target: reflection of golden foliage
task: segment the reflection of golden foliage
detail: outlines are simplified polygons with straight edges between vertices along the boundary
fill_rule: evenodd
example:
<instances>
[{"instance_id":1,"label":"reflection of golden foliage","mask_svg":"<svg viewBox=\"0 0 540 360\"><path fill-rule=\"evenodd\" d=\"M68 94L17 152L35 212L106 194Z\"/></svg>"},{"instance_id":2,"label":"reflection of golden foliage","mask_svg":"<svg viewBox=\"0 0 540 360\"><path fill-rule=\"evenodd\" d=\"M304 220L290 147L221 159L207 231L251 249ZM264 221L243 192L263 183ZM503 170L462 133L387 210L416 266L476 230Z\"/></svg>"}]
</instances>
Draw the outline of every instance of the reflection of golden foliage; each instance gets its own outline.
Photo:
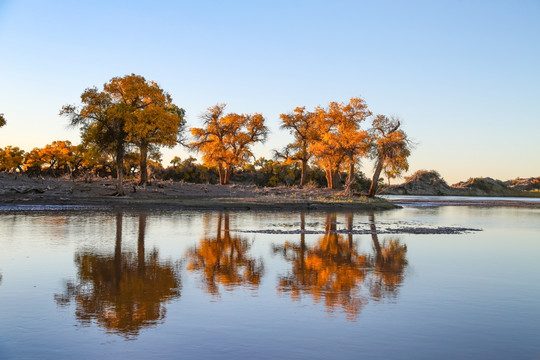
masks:
<instances>
[{"instance_id":1,"label":"reflection of golden foliage","mask_svg":"<svg viewBox=\"0 0 540 360\"><path fill-rule=\"evenodd\" d=\"M407 246L400 243L399 239L395 238L391 238L388 242L384 241L380 248L380 253L376 255L375 267L374 271L376 276L372 279L371 289L372 295L377 299L394 292L400 285L403 281L404 277L404 270L408 263L406 259Z\"/></svg>"},{"instance_id":2,"label":"reflection of golden foliage","mask_svg":"<svg viewBox=\"0 0 540 360\"><path fill-rule=\"evenodd\" d=\"M395 292L404 277L404 269L407 265L406 254L406 246L400 244L398 239L394 239L380 246L376 234L374 236L376 255L361 254L357 252L352 241L352 234L346 241L342 235L336 233L336 214L327 216L326 232L313 247L306 246L303 234L299 245L287 242L283 247L275 247L275 252L282 251L284 257L292 263L292 271L279 279L278 291L290 293L292 299L300 301L302 294L311 296L316 303L324 301L327 311L333 312L340 308L346 313L347 319L354 320L358 315L363 305L368 301L366 296L361 293L361 285L367 283L372 297L379 299ZM352 216L348 222L352 230Z\"/></svg>"},{"instance_id":3,"label":"reflection of golden foliage","mask_svg":"<svg viewBox=\"0 0 540 360\"><path fill-rule=\"evenodd\" d=\"M188 270L201 272L204 276L203 281L208 292L213 295L219 295L219 284L222 284L226 289L230 290L238 286L244 286L248 285L251 289L255 289L259 286L263 271L263 266L261 261L257 261L249 256L250 245L247 240L240 237L231 236L229 230L229 216L220 214L218 220L217 236L204 238L200 240L199 246L192 249L187 252L187 258L189 259Z\"/></svg>"},{"instance_id":4,"label":"reflection of golden foliage","mask_svg":"<svg viewBox=\"0 0 540 360\"><path fill-rule=\"evenodd\" d=\"M180 296L180 283L176 267L168 262L160 262L157 249L144 256L144 219L140 219L140 223L139 246L138 254L121 252L121 218L117 231L117 245L114 256L102 256L92 253L80 253L76 255L75 261L78 268L79 284L68 283L66 294L56 296L57 304L66 305L74 298L76 303L76 317L83 323L89 324L92 320L96 321L110 332L122 334L127 337L136 336L141 328L156 324L165 317L165 302Z\"/></svg>"},{"instance_id":5,"label":"reflection of golden foliage","mask_svg":"<svg viewBox=\"0 0 540 360\"><path fill-rule=\"evenodd\" d=\"M76 294L77 306L76 314L79 319L89 322L91 319L95 319L110 331L128 334L136 334L141 327L155 324L165 316L165 309L162 303L180 295L178 287L178 281L174 268L171 264L159 264L158 255L155 250L146 259L144 264L138 264L137 259L129 254L123 254L121 264L117 264L114 258L97 256L93 254L82 254L77 257L76 261L78 265L81 282L78 293Z\"/></svg>"}]
</instances>

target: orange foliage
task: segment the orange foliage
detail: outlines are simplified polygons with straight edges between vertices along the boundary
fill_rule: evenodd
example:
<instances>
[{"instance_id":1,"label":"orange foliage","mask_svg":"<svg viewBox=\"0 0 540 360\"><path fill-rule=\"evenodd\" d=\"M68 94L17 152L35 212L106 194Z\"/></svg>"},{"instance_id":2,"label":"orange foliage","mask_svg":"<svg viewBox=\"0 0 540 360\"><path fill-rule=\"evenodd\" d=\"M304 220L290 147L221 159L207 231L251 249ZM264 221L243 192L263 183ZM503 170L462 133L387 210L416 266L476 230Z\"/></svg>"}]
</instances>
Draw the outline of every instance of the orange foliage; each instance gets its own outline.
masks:
<instances>
[{"instance_id":1,"label":"orange foliage","mask_svg":"<svg viewBox=\"0 0 540 360\"><path fill-rule=\"evenodd\" d=\"M23 168L25 153L24 151L17 147L7 146L4 149L0 148L0 171L6 171L10 172L17 171L22 172Z\"/></svg>"},{"instance_id":2,"label":"orange foliage","mask_svg":"<svg viewBox=\"0 0 540 360\"><path fill-rule=\"evenodd\" d=\"M279 114L282 121L281 128L286 129L293 135L294 139L292 143L288 144L283 155L288 163L297 161L301 162L302 169L300 182L300 186L304 185L306 177L307 165L312 155L309 149L310 144L316 139L318 135L316 127L316 118L314 113L305 111L305 107L298 107L294 109L293 113L285 114Z\"/></svg>"},{"instance_id":3,"label":"orange foliage","mask_svg":"<svg viewBox=\"0 0 540 360\"><path fill-rule=\"evenodd\" d=\"M220 178L220 185L229 184L231 174L234 168L242 166L253 156L251 146L255 143L261 141L265 141L268 133L268 129L264 124L265 120L263 116L258 113L251 115L231 113L224 115L225 104L218 104L209 108L203 116L205 128L192 128L191 132L195 139L189 146L203 153L203 162L208 166L217 166Z\"/></svg>"},{"instance_id":4,"label":"orange foliage","mask_svg":"<svg viewBox=\"0 0 540 360\"><path fill-rule=\"evenodd\" d=\"M407 247L394 238L380 245L376 233L372 234L374 249L374 255L359 253L352 240L352 234L348 234L348 239L337 232L336 214L328 214L326 221L326 232L315 245L310 247L306 245L303 233L299 245L287 242L282 248L283 254L292 264L292 271L285 276L281 277L277 291L290 293L291 297L296 300L300 300L302 294L311 296L316 303L324 302L327 311L333 312L340 308L345 312L348 319L352 321L356 318L362 307L368 300L367 296L362 294L362 285L369 290L370 298L379 299L394 295L404 278L404 270L407 265L406 255ZM352 213L347 219L349 232L353 227ZM302 215L300 229L304 230L304 219ZM373 224L372 231L377 232Z\"/></svg>"},{"instance_id":5,"label":"orange foliage","mask_svg":"<svg viewBox=\"0 0 540 360\"><path fill-rule=\"evenodd\" d=\"M364 100L360 98L352 98L348 104L333 102L325 109L321 107L316 107L316 128L319 133L319 135L309 149L314 155L318 164L325 169L328 188L337 188L337 178L342 166L345 162L349 164L349 175L348 182L353 180L355 166L359 158L367 155L368 143L368 135L366 131L360 129L360 125L365 119L371 115Z\"/></svg>"},{"instance_id":6,"label":"orange foliage","mask_svg":"<svg viewBox=\"0 0 540 360\"><path fill-rule=\"evenodd\" d=\"M219 283L229 290L235 287L248 285L252 288L257 288L263 273L263 267L262 263L250 257L248 253L250 246L248 241L240 237L231 236L229 229L229 214L219 214L217 225L217 233L216 237L206 237L201 240L199 246L187 252L187 256L189 260L188 270L201 272L203 276L203 282L208 292L213 295L219 295Z\"/></svg>"}]
</instances>

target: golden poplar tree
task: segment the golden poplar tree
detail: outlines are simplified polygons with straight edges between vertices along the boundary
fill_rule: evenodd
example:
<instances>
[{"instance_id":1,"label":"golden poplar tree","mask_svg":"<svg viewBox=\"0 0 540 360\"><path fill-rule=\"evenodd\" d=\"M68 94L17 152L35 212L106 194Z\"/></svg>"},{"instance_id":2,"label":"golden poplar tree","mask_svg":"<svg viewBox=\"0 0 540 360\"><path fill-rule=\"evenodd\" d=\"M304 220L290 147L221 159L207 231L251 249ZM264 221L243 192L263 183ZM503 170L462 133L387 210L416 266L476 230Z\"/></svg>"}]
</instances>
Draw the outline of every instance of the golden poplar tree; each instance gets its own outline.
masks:
<instances>
[{"instance_id":1,"label":"golden poplar tree","mask_svg":"<svg viewBox=\"0 0 540 360\"><path fill-rule=\"evenodd\" d=\"M282 121L281 128L286 129L293 135L294 141L286 146L284 153L284 157L296 162L301 161L301 171L300 186L304 186L306 177L308 163L312 156L311 150L309 152L309 147L318 136L315 119L316 121L315 113L305 110L305 107L296 107L292 113L284 114L279 114Z\"/></svg>"},{"instance_id":2,"label":"golden poplar tree","mask_svg":"<svg viewBox=\"0 0 540 360\"><path fill-rule=\"evenodd\" d=\"M85 141L95 144L105 151L110 151L115 154L117 171L117 195L124 195L123 183L124 171L123 167L126 148L129 143L135 144L140 150L140 166L141 184L145 184L147 180L147 165L148 151L151 146L174 146L181 135L184 125L184 110L173 104L171 96L163 90L155 83L139 75L132 74L121 77L115 77L103 86L103 91L99 91L96 87L85 90L81 96L82 107L67 105L62 108L60 114L68 117L74 126L81 126L82 136Z\"/></svg>"},{"instance_id":3,"label":"golden poplar tree","mask_svg":"<svg viewBox=\"0 0 540 360\"><path fill-rule=\"evenodd\" d=\"M258 142L263 142L266 140L269 130L264 124L265 120L261 114L238 114L234 113L224 114L225 104L218 104L207 109L209 110L201 116L204 124L204 128L192 128L191 132L195 140L188 145L192 148L203 153L203 162L208 166L216 166L218 170L221 185L229 184L232 171L235 167L239 167L245 164L253 154L251 150L252 145Z\"/></svg>"},{"instance_id":4,"label":"golden poplar tree","mask_svg":"<svg viewBox=\"0 0 540 360\"><path fill-rule=\"evenodd\" d=\"M153 147L163 146L168 147L174 147L181 138L185 124L184 116L185 111L173 103L171 95L161 89L157 83L147 80L143 76L132 74L127 76L113 78L104 88L114 99L127 106L127 115L124 127L127 137L127 141L137 146L139 150L140 185L145 185L148 180L148 161L149 153Z\"/></svg>"},{"instance_id":5,"label":"golden poplar tree","mask_svg":"<svg viewBox=\"0 0 540 360\"><path fill-rule=\"evenodd\" d=\"M348 164L349 175L347 181L350 186L354 180L354 169L361 157L366 156L368 147L368 133L360 128L362 122L371 115L364 100L360 98L351 98L348 104L343 103L331 102L327 108L316 107L316 128L319 134L309 148L315 157L318 164L325 169L328 188L333 189L338 187L339 172L345 164Z\"/></svg>"},{"instance_id":6,"label":"golden poplar tree","mask_svg":"<svg viewBox=\"0 0 540 360\"><path fill-rule=\"evenodd\" d=\"M10 172L17 171L22 172L23 170L24 159L25 155L25 151L17 147L10 146L6 146L4 149L0 148L0 171L5 171Z\"/></svg>"}]
</instances>

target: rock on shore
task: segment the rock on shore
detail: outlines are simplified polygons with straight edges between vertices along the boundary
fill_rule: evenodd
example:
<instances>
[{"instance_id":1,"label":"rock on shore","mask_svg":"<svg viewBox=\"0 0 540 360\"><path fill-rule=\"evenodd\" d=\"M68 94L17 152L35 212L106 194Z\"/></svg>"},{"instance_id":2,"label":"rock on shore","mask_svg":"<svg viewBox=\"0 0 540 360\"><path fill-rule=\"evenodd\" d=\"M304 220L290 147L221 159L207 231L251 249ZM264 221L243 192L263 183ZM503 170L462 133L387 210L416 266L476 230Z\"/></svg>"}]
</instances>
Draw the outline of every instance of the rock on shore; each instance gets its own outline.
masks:
<instances>
[{"instance_id":1,"label":"rock on shore","mask_svg":"<svg viewBox=\"0 0 540 360\"><path fill-rule=\"evenodd\" d=\"M519 179L505 181L505 182L487 177L485 178L470 178L469 180L457 183L449 186L437 171L431 170L429 171L421 170L406 179L405 183L388 187L383 194L396 195L420 195L443 196L527 196L526 191L532 191L540 189L540 178Z\"/></svg>"}]
</instances>

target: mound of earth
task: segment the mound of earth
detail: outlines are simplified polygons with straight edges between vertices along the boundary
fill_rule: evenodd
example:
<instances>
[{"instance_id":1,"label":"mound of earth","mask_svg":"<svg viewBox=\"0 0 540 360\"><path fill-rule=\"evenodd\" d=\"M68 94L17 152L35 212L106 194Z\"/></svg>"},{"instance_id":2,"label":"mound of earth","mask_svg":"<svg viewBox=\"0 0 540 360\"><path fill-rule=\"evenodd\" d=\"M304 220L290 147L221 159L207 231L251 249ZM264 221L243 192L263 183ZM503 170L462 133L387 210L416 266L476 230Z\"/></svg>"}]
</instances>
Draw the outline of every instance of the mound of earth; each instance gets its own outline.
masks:
<instances>
[{"instance_id":1,"label":"mound of earth","mask_svg":"<svg viewBox=\"0 0 540 360\"><path fill-rule=\"evenodd\" d=\"M410 177L407 177L405 183L398 185L391 186L386 189L385 194L400 195L459 195L459 190L457 190L448 185L445 180L441 177L439 173L433 170L429 171L422 170L417 172Z\"/></svg>"},{"instance_id":2,"label":"mound of earth","mask_svg":"<svg viewBox=\"0 0 540 360\"><path fill-rule=\"evenodd\" d=\"M501 181L487 177L485 178L470 178L469 180L452 185L453 188L459 189L463 191L464 195L477 196L511 196L516 194L516 190L511 189Z\"/></svg>"},{"instance_id":3,"label":"mound of earth","mask_svg":"<svg viewBox=\"0 0 540 360\"><path fill-rule=\"evenodd\" d=\"M515 190L524 191L536 191L540 190L540 177L533 177L529 178L519 178L512 180L508 180L504 182L505 185L510 188Z\"/></svg>"},{"instance_id":4,"label":"mound of earth","mask_svg":"<svg viewBox=\"0 0 540 360\"><path fill-rule=\"evenodd\" d=\"M405 183L388 187L384 193L391 195L420 195L443 196L449 195L460 196L533 196L530 192L540 190L540 177L536 178L520 179L510 180L505 182L488 177L482 178L470 178L469 180L457 183L449 186L437 171L431 170L429 171L421 170L406 179Z\"/></svg>"},{"instance_id":5,"label":"mound of earth","mask_svg":"<svg viewBox=\"0 0 540 360\"><path fill-rule=\"evenodd\" d=\"M357 210L379 210L397 208L390 202L381 198L369 199L359 196L348 196L337 190L308 187L281 187L263 188L252 185L243 185L237 184L225 185L198 184L168 181L155 181L144 187L138 186L134 180L128 180L124 182L125 196L113 196L116 189L116 179L78 179L31 177L23 175L0 173L0 208L24 205L50 205L89 206L103 208L181 209L248 209L293 210L297 209L324 210L352 209Z\"/></svg>"}]
</instances>

